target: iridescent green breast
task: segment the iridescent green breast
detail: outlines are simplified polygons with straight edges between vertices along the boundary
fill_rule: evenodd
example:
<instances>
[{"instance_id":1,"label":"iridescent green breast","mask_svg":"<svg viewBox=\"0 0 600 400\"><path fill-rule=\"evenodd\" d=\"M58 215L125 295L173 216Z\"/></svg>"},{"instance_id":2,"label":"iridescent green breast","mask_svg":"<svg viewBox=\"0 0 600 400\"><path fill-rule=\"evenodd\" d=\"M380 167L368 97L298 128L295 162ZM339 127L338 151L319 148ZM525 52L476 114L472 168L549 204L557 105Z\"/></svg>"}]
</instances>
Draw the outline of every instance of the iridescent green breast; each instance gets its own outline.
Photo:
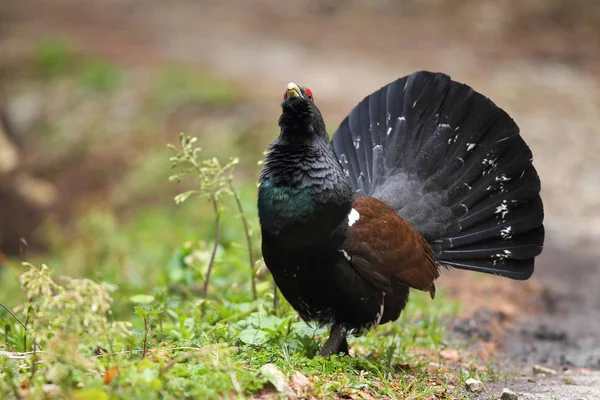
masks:
<instances>
[{"instance_id":1,"label":"iridescent green breast","mask_svg":"<svg viewBox=\"0 0 600 400\"><path fill-rule=\"evenodd\" d=\"M287 186L281 186L273 185L269 180L260 185L258 195L258 207L261 224L265 228L273 233L278 233L285 225L303 220L312 214L315 210L316 201L308 188L294 188Z\"/></svg>"}]
</instances>

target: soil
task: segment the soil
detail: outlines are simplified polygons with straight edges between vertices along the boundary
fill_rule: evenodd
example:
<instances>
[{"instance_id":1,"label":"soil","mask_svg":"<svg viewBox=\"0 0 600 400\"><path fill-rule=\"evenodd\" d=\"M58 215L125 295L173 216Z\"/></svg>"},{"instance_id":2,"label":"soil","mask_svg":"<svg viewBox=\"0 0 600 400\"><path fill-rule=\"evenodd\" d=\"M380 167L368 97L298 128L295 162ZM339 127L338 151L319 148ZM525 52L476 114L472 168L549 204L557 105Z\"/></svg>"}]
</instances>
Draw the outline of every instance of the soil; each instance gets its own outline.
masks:
<instances>
[{"instance_id":1,"label":"soil","mask_svg":"<svg viewBox=\"0 0 600 400\"><path fill-rule=\"evenodd\" d=\"M524 23L506 21L514 15L488 0L465 8L462 1L447 2L457 7L456 11L439 6L432 13L415 6L420 2L402 2L409 6L393 8L390 2L353 1L341 8L339 1L296 1L284 6L274 0L217 2L209 1L180 1L175 4L154 0L116 0L84 3L71 0L41 0L34 3L12 1L3 5L5 20L3 44L9 61L28 52L36 41L51 34L63 34L74 40L82 51L109 56L136 67L151 67L164 60L187 63L245 84L275 123L281 88L290 80L311 86L331 129L361 97L398 77L420 69L443 71L486 94L513 116L534 153L536 167L541 177L546 215L547 240L543 254L539 258L532 281L515 282L497 278L482 278L458 270L443 275L439 285L463 300L467 307L463 315L450 325L457 340L476 339L470 350L490 359L499 359L506 370L523 373L523 377L490 384L481 399L499 395L504 386L520 393L521 398L600 399L600 174L600 82L597 67L600 56L600 35L589 35L600 24L590 23L592 31L581 28L578 18L591 18L568 14L572 30L555 19L555 29L549 31L544 14ZM557 370L557 376L533 377L532 365L543 364Z\"/></svg>"},{"instance_id":2,"label":"soil","mask_svg":"<svg viewBox=\"0 0 600 400\"><path fill-rule=\"evenodd\" d=\"M489 285L487 289L510 295L504 302L497 302L491 293L492 301L471 299L467 316L454 320L450 326L455 338L462 342L474 340L468 350L501 363L500 370L516 372L521 377L505 379L488 385L482 399L494 395L499 396L505 387L517 392L521 399L576 399L580 398L593 399L600 398L600 293L597 288L600 277L600 263L589 249L591 244L586 242L566 249L554 242L551 232L548 243L537 264L534 285L523 285L524 296L517 293L515 283L506 284L502 281ZM541 365L555 370L557 374L553 376L536 376L533 372L533 365ZM462 282L468 279L460 272ZM506 310L519 310L516 314ZM579 246L581 251L572 251ZM487 303L487 307L480 304Z\"/></svg>"}]
</instances>

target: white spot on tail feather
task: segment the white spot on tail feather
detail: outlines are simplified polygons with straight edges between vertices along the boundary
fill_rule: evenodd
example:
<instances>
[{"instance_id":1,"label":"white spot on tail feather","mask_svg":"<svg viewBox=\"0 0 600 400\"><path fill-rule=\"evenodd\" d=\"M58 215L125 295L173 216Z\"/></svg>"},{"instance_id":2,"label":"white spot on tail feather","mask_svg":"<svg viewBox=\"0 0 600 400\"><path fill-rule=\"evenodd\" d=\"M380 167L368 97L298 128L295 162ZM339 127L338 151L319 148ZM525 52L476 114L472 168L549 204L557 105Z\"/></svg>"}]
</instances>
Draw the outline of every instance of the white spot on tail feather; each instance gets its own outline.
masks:
<instances>
[{"instance_id":1,"label":"white spot on tail feather","mask_svg":"<svg viewBox=\"0 0 600 400\"><path fill-rule=\"evenodd\" d=\"M354 222L355 223L360 219L360 215L356 209L352 208L352 209L348 216L348 226L353 226Z\"/></svg>"},{"instance_id":2,"label":"white spot on tail feather","mask_svg":"<svg viewBox=\"0 0 600 400\"><path fill-rule=\"evenodd\" d=\"M476 144L472 143L467 143L467 151L471 151L474 147L475 149Z\"/></svg>"},{"instance_id":3,"label":"white spot on tail feather","mask_svg":"<svg viewBox=\"0 0 600 400\"><path fill-rule=\"evenodd\" d=\"M511 254L511 252L507 250L504 250L504 253L500 253L494 254L491 256L492 261L493 259L493 264L496 265L498 261L504 260L510 258Z\"/></svg>"},{"instance_id":4,"label":"white spot on tail feather","mask_svg":"<svg viewBox=\"0 0 600 400\"><path fill-rule=\"evenodd\" d=\"M399 121L406 121L406 118L403 116L399 117L396 119Z\"/></svg>"},{"instance_id":5,"label":"white spot on tail feather","mask_svg":"<svg viewBox=\"0 0 600 400\"><path fill-rule=\"evenodd\" d=\"M392 131L392 127L388 127L386 135L387 135L389 136Z\"/></svg>"},{"instance_id":6,"label":"white spot on tail feather","mask_svg":"<svg viewBox=\"0 0 600 400\"><path fill-rule=\"evenodd\" d=\"M503 201L500 205L496 207L496 209L495 213L497 214L501 214L501 216L504 220L505 215L509 212L506 200L503 200Z\"/></svg>"},{"instance_id":7,"label":"white spot on tail feather","mask_svg":"<svg viewBox=\"0 0 600 400\"><path fill-rule=\"evenodd\" d=\"M502 238L502 239L507 240L512 238L512 234L513 234L511 226L504 227L506 228L501 229L500 234Z\"/></svg>"}]
</instances>

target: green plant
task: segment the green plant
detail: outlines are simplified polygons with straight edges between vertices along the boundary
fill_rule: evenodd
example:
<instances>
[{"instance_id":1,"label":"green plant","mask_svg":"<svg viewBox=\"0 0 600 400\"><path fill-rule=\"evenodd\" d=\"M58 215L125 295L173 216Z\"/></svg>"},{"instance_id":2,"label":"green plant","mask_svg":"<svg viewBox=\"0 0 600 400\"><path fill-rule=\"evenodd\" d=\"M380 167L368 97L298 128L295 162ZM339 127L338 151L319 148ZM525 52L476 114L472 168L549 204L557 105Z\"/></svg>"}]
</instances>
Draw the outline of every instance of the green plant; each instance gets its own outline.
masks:
<instances>
[{"instance_id":1,"label":"green plant","mask_svg":"<svg viewBox=\"0 0 600 400\"><path fill-rule=\"evenodd\" d=\"M186 136L182 133L180 137L180 149L172 145L168 145L172 150L176 151L176 155L171 157L172 167L178 171L170 176L169 180L180 182L187 174L194 174L198 177L199 187L179 194L175 197L175 202L180 205L192 195L210 199L215 217L214 222L215 230L213 248L204 281L203 298L207 299L210 277L214 264L219 241L221 215L223 210L222 197L227 196L232 196L238 209L239 215L242 220L248 249L253 299L257 299L256 286L254 274L254 257L252 251L251 233L247 219L244 213L238 193L232 183L233 179L233 171L239 160L235 158L231 159L229 163L222 165L217 158L201 159L201 147L193 147L198 138Z\"/></svg>"},{"instance_id":2,"label":"green plant","mask_svg":"<svg viewBox=\"0 0 600 400\"><path fill-rule=\"evenodd\" d=\"M42 77L47 79L54 78L63 73L66 72L73 62L74 56L73 52L68 42L60 38L49 38L38 43L36 50L35 57L38 70Z\"/></svg>"}]
</instances>

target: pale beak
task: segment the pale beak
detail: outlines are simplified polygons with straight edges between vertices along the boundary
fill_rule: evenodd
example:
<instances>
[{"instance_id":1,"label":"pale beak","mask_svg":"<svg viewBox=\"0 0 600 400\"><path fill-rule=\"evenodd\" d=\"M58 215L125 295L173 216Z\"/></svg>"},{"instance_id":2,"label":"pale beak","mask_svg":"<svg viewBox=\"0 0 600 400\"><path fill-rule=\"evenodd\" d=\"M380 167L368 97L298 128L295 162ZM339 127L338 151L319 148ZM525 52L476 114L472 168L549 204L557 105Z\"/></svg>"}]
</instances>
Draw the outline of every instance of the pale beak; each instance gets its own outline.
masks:
<instances>
[{"instance_id":1,"label":"pale beak","mask_svg":"<svg viewBox=\"0 0 600 400\"><path fill-rule=\"evenodd\" d=\"M289 82L287 86L287 96L290 97L303 97L301 90L299 87L299 86L292 82Z\"/></svg>"}]
</instances>

